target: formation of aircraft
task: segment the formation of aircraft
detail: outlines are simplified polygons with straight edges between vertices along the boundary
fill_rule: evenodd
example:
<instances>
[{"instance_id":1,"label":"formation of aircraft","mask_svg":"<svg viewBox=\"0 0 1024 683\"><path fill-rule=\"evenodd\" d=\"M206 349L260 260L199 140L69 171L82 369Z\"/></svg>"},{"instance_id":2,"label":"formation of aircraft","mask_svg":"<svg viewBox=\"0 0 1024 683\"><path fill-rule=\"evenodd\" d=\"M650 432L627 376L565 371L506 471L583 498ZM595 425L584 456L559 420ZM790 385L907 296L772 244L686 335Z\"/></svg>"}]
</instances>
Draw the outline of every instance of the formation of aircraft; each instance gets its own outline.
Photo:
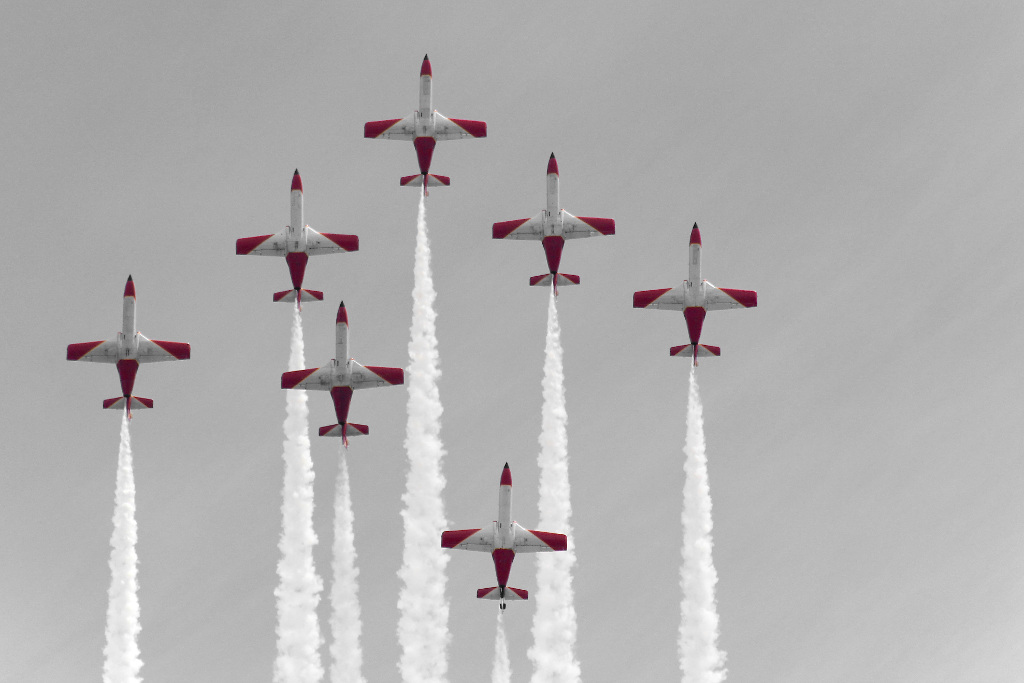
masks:
<instances>
[{"instance_id":1,"label":"formation of aircraft","mask_svg":"<svg viewBox=\"0 0 1024 683\"><path fill-rule=\"evenodd\" d=\"M323 301L322 291L302 289L304 275L309 256L357 251L359 247L359 236L316 232L304 223L302 181L297 168L292 179L291 192L290 224L280 233L241 238L236 241L236 255L284 256L289 269L293 288L273 294L274 302L296 302L301 309L302 299Z\"/></svg>"},{"instance_id":2,"label":"formation of aircraft","mask_svg":"<svg viewBox=\"0 0 1024 683\"><path fill-rule=\"evenodd\" d=\"M508 462L502 471L499 487L498 502L498 518L490 527L444 531L441 536L441 547L451 549L459 549L492 553L498 586L478 589L476 598L500 601L500 609L505 610L507 600L528 600L528 590L507 586L510 570L517 552L537 552L566 551L568 538L563 534L526 529L511 519L512 479Z\"/></svg>"},{"instance_id":3,"label":"formation of aircraft","mask_svg":"<svg viewBox=\"0 0 1024 683\"><path fill-rule=\"evenodd\" d=\"M132 409L153 408L154 400L133 395L134 384L140 363L182 360L190 359L190 344L182 342L150 340L136 330L136 292L132 276L128 275L123 297L122 330L110 340L68 344L66 360L116 364L121 386L121 396L104 400L103 409L124 409L130 419Z\"/></svg>"},{"instance_id":4,"label":"formation of aircraft","mask_svg":"<svg viewBox=\"0 0 1024 683\"><path fill-rule=\"evenodd\" d=\"M368 426L348 422L348 414L352 395L354 390L404 384L404 372L401 368L370 366L364 366L348 356L348 332L349 324L346 308L342 300L337 313L336 322L336 357L325 366L286 372L281 376L281 388L329 391L334 403L338 423L319 428L319 436L341 437L347 446L349 436L368 435Z\"/></svg>"},{"instance_id":5,"label":"formation of aircraft","mask_svg":"<svg viewBox=\"0 0 1024 683\"><path fill-rule=\"evenodd\" d=\"M692 356L694 366L698 357L721 356L720 347L698 343L707 311L738 308L751 308L757 306L757 291L720 288L701 278L701 257L702 243L698 225L694 223L689 242L688 278L679 287L635 292L633 296L633 308L641 308L683 311L691 343L670 348L670 356Z\"/></svg>"},{"instance_id":6,"label":"formation of aircraft","mask_svg":"<svg viewBox=\"0 0 1024 683\"><path fill-rule=\"evenodd\" d=\"M422 187L425 195L428 187L451 185L449 177L429 173L435 145L439 141L487 137L486 122L461 119L449 119L432 108L432 71L429 59L425 54L420 71L419 106L417 110L405 118L371 121L364 124L364 138L412 141L417 155L420 173L402 177L399 184L410 187Z\"/></svg>"},{"instance_id":7,"label":"formation of aircraft","mask_svg":"<svg viewBox=\"0 0 1024 683\"><path fill-rule=\"evenodd\" d=\"M539 240L545 250L549 273L529 278L531 286L553 285L556 295L558 285L580 285L580 276L558 272L562 251L566 239L572 239L615 234L615 220L609 218L577 217L559 207L559 175L557 162L553 152L547 165L547 204L545 210L530 218L493 223L492 232L493 239L529 240Z\"/></svg>"}]
</instances>

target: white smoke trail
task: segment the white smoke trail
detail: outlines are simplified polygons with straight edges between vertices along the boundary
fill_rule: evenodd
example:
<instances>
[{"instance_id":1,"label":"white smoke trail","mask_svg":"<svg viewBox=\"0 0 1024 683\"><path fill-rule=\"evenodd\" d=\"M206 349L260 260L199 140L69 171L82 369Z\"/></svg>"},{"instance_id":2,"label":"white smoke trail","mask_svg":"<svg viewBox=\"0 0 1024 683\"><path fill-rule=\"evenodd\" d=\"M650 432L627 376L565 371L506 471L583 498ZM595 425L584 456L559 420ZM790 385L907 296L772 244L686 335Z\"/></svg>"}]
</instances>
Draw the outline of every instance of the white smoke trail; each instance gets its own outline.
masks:
<instances>
[{"instance_id":1,"label":"white smoke trail","mask_svg":"<svg viewBox=\"0 0 1024 683\"><path fill-rule=\"evenodd\" d=\"M281 558L278 564L279 585L275 591L278 611L277 640L278 652L274 667L274 683L308 683L320 681L324 674L319 652L322 641L316 612L322 583L314 568L312 551L318 540L313 528L313 473L309 439L307 398L305 390L287 390L284 451L285 471L282 508L283 524L279 546ZM296 307L293 319L289 370L303 369L304 351L301 315Z\"/></svg>"},{"instance_id":2,"label":"white smoke trail","mask_svg":"<svg viewBox=\"0 0 1024 683\"><path fill-rule=\"evenodd\" d=\"M549 296L543 387L542 429L539 441L541 446L538 462L540 468L539 513L539 529L569 535L569 546L566 552L542 553L537 556L537 572L536 609L533 622L534 643L527 653L534 664L533 682L542 683L572 683L580 680L580 666L574 651L577 629L571 570L575 561L570 523L571 511L568 471L567 430L562 346L555 298L553 291Z\"/></svg>"},{"instance_id":3,"label":"white smoke trail","mask_svg":"<svg viewBox=\"0 0 1024 683\"><path fill-rule=\"evenodd\" d=\"M440 437L440 421L442 410L437 384L440 374L436 335L434 302L436 297L432 279L424 200L421 196L418 210L410 352L408 416L405 445L409 461L403 513L405 545L399 576L403 583L398 604L400 611L398 634L402 651L399 666L403 682L439 682L447 679L448 607L445 597L447 557L440 546L440 535L447 525L441 495L445 485L441 464L445 452Z\"/></svg>"},{"instance_id":4,"label":"white smoke trail","mask_svg":"<svg viewBox=\"0 0 1024 683\"><path fill-rule=\"evenodd\" d=\"M511 668L508 650L508 645L503 620L503 612L498 609L497 616L497 622L494 661L492 672L492 683L511 683Z\"/></svg>"},{"instance_id":5,"label":"white smoke trail","mask_svg":"<svg viewBox=\"0 0 1024 683\"><path fill-rule=\"evenodd\" d=\"M701 403L694 367L690 366L690 375L685 452L682 524L683 534L681 581L683 596L681 604L682 617L679 641L680 663L684 683L719 683L725 679L725 653L718 648L719 619L715 599L716 572L712 559L712 532L711 505Z\"/></svg>"},{"instance_id":6,"label":"white smoke trail","mask_svg":"<svg viewBox=\"0 0 1024 683\"><path fill-rule=\"evenodd\" d=\"M360 640L362 628L357 579L359 571L355 565L356 556L353 527L354 517L352 508L346 446L342 445L336 489L333 558L333 570L334 578L331 593L332 610L331 625L333 640L330 650L332 658L331 683L366 683L361 671L362 655Z\"/></svg>"},{"instance_id":7,"label":"white smoke trail","mask_svg":"<svg viewBox=\"0 0 1024 683\"><path fill-rule=\"evenodd\" d=\"M108 594L105 655L103 683L130 683L142 680L139 675L142 665L137 639L141 628L137 575L138 560L136 551L137 527L135 516L135 489L128 417L126 413L122 418L120 439L110 560L111 582Z\"/></svg>"}]
</instances>

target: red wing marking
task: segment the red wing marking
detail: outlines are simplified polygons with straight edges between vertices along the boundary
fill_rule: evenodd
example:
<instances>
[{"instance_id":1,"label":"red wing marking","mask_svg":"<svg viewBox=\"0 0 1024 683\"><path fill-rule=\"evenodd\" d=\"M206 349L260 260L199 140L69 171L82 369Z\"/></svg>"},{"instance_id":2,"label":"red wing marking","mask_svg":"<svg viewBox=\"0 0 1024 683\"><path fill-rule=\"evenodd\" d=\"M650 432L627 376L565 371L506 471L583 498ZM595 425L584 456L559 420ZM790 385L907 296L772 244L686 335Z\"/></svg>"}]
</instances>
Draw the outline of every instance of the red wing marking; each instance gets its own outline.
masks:
<instances>
[{"instance_id":1,"label":"red wing marking","mask_svg":"<svg viewBox=\"0 0 1024 683\"><path fill-rule=\"evenodd\" d=\"M519 596L523 600L528 600L528 592L526 589L522 589L508 586L510 587L506 587L506 590L514 593Z\"/></svg>"},{"instance_id":2,"label":"red wing marking","mask_svg":"<svg viewBox=\"0 0 1024 683\"><path fill-rule=\"evenodd\" d=\"M594 217L590 217L578 216L577 218L599 232L603 235L615 235L615 223L614 219Z\"/></svg>"},{"instance_id":3,"label":"red wing marking","mask_svg":"<svg viewBox=\"0 0 1024 683\"><path fill-rule=\"evenodd\" d=\"M646 308L660 297L671 290L671 288L667 288L663 289L638 291L633 294L633 308Z\"/></svg>"},{"instance_id":4,"label":"red wing marking","mask_svg":"<svg viewBox=\"0 0 1024 683\"><path fill-rule=\"evenodd\" d=\"M282 374L281 381L281 389L290 389L295 387L319 369L320 368L312 368L286 372Z\"/></svg>"},{"instance_id":5,"label":"red wing marking","mask_svg":"<svg viewBox=\"0 0 1024 683\"><path fill-rule=\"evenodd\" d=\"M98 342L75 343L69 344L67 348L67 360L71 361L75 361L79 360L93 350L104 343L104 341L96 341Z\"/></svg>"},{"instance_id":6,"label":"red wing marking","mask_svg":"<svg viewBox=\"0 0 1024 683\"><path fill-rule=\"evenodd\" d=\"M154 403L152 399L132 396L132 399L139 402L141 404L146 408L152 409L154 407Z\"/></svg>"},{"instance_id":7,"label":"red wing marking","mask_svg":"<svg viewBox=\"0 0 1024 683\"><path fill-rule=\"evenodd\" d=\"M565 551L567 548L567 535L542 531L528 530L535 536L555 551Z\"/></svg>"},{"instance_id":8,"label":"red wing marking","mask_svg":"<svg viewBox=\"0 0 1024 683\"><path fill-rule=\"evenodd\" d=\"M487 599L490 594L500 589L496 586L494 587L482 588L477 590L477 599Z\"/></svg>"},{"instance_id":9,"label":"red wing marking","mask_svg":"<svg viewBox=\"0 0 1024 683\"><path fill-rule=\"evenodd\" d=\"M102 405L103 409L109 409L125 399L122 397L115 397L117 398L104 399Z\"/></svg>"},{"instance_id":10,"label":"red wing marking","mask_svg":"<svg viewBox=\"0 0 1024 683\"><path fill-rule=\"evenodd\" d=\"M452 118L451 121L456 124L474 137L481 138L487 136L486 123L481 121L465 120Z\"/></svg>"},{"instance_id":11,"label":"red wing marking","mask_svg":"<svg viewBox=\"0 0 1024 683\"><path fill-rule=\"evenodd\" d=\"M390 384L395 385L399 385L404 384L404 370L400 368L396 368L376 366L364 366L369 370L379 376Z\"/></svg>"},{"instance_id":12,"label":"red wing marking","mask_svg":"<svg viewBox=\"0 0 1024 683\"><path fill-rule=\"evenodd\" d=\"M719 288L719 289L745 307L757 307L757 295L756 291L735 289Z\"/></svg>"},{"instance_id":13,"label":"red wing marking","mask_svg":"<svg viewBox=\"0 0 1024 683\"><path fill-rule=\"evenodd\" d=\"M364 124L364 138L375 138L379 136L397 123L403 119L392 119L390 120L372 121Z\"/></svg>"},{"instance_id":14,"label":"red wing marking","mask_svg":"<svg viewBox=\"0 0 1024 683\"><path fill-rule=\"evenodd\" d=\"M181 342L154 340L150 340L155 344L174 357L179 360L185 360L190 358L190 344Z\"/></svg>"},{"instance_id":15,"label":"red wing marking","mask_svg":"<svg viewBox=\"0 0 1024 683\"><path fill-rule=\"evenodd\" d=\"M269 235L256 236L254 237L240 238L236 240L236 255L248 255L255 249L268 239L275 236L271 234Z\"/></svg>"},{"instance_id":16,"label":"red wing marking","mask_svg":"<svg viewBox=\"0 0 1024 683\"><path fill-rule=\"evenodd\" d=\"M494 223L492 229L492 235L493 239L504 239L518 228L531 219L528 218L498 222Z\"/></svg>"},{"instance_id":17,"label":"red wing marking","mask_svg":"<svg viewBox=\"0 0 1024 683\"><path fill-rule=\"evenodd\" d=\"M359 238L355 235L349 235L325 233L321 233L323 236L343 249L350 252L359 250Z\"/></svg>"},{"instance_id":18,"label":"red wing marking","mask_svg":"<svg viewBox=\"0 0 1024 683\"><path fill-rule=\"evenodd\" d=\"M446 548L454 548L471 536L482 530L478 528L479 529L451 530L442 532L441 540L441 547Z\"/></svg>"}]
</instances>

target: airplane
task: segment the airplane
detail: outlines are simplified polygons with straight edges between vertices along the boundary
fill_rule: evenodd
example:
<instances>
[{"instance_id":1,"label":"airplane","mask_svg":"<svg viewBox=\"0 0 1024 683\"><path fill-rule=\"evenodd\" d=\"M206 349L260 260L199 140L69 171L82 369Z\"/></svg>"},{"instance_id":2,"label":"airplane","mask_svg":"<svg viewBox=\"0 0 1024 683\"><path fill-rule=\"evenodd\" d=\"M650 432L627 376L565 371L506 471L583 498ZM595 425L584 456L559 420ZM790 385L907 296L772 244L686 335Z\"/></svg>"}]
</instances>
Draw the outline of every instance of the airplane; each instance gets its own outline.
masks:
<instances>
[{"instance_id":1,"label":"airplane","mask_svg":"<svg viewBox=\"0 0 1024 683\"><path fill-rule=\"evenodd\" d=\"M735 308L751 308L757 306L757 291L720 288L701 278L701 257L702 243L698 225L694 223L691 233L689 247L689 267L688 278L680 286L673 288L639 291L633 294L633 308L641 308L683 311L687 326L690 340L689 344L672 347L669 354L673 356L692 356L695 367L698 357L721 356L720 347L698 343L707 311Z\"/></svg>"},{"instance_id":2,"label":"airplane","mask_svg":"<svg viewBox=\"0 0 1024 683\"><path fill-rule=\"evenodd\" d=\"M508 577L516 552L537 552L566 551L568 538L563 534L526 529L511 519L512 480L509 466L506 462L501 475L498 499L498 520L493 522L491 527L479 529L447 530L440 535L442 548L490 552L494 563L498 586L478 589L476 598L500 601L500 610L506 609L506 600L528 600L528 590L507 586Z\"/></svg>"},{"instance_id":3,"label":"airplane","mask_svg":"<svg viewBox=\"0 0 1024 683\"><path fill-rule=\"evenodd\" d=\"M492 239L540 240L545 251L549 270L548 274L530 277L530 286L553 285L556 296L558 285L580 285L580 276L558 272L562 250L566 239L571 239L615 234L615 220L610 218L577 217L559 208L559 174L556 158L552 152L547 165L547 208L532 218L493 223Z\"/></svg>"},{"instance_id":4,"label":"airplane","mask_svg":"<svg viewBox=\"0 0 1024 683\"><path fill-rule=\"evenodd\" d=\"M302 289L305 269L310 255L318 255L350 252L359 250L359 236L316 232L303 222L303 189L300 175L297 168L293 175L291 187L290 225L277 234L241 238L236 241L236 255L283 256L289 268L293 289L275 293L272 298L276 302L296 302L301 310L302 299L323 301L322 291Z\"/></svg>"},{"instance_id":5,"label":"airplane","mask_svg":"<svg viewBox=\"0 0 1024 683\"><path fill-rule=\"evenodd\" d=\"M180 360L188 360L190 356L190 344L182 342L151 340L136 331L136 292L132 277L130 274L125 285L123 300L122 331L110 340L68 344L67 349L67 360L116 364L123 396L103 400L103 409L125 409L130 420L132 409L153 408L154 403L152 399L134 396L132 392L140 363Z\"/></svg>"},{"instance_id":6,"label":"airplane","mask_svg":"<svg viewBox=\"0 0 1024 683\"><path fill-rule=\"evenodd\" d=\"M404 372L401 368L365 366L348 357L348 329L349 325L346 308L342 300L336 318L336 357L323 367L284 372L281 378L281 389L300 389L329 391L334 402L338 423L319 428L319 436L341 437L346 447L350 436L369 435L368 426L347 422L353 390L404 384Z\"/></svg>"},{"instance_id":7,"label":"airplane","mask_svg":"<svg viewBox=\"0 0 1024 683\"><path fill-rule=\"evenodd\" d=\"M487 137L486 122L461 119L449 119L432 109L432 73L429 57L425 55L420 70L419 108L406 118L375 121L364 123L364 137L373 139L412 140L418 158L420 173L402 177L399 184L408 187L423 187L424 196L428 194L427 187L450 186L450 177L432 174L429 170L435 145L439 141Z\"/></svg>"}]
</instances>

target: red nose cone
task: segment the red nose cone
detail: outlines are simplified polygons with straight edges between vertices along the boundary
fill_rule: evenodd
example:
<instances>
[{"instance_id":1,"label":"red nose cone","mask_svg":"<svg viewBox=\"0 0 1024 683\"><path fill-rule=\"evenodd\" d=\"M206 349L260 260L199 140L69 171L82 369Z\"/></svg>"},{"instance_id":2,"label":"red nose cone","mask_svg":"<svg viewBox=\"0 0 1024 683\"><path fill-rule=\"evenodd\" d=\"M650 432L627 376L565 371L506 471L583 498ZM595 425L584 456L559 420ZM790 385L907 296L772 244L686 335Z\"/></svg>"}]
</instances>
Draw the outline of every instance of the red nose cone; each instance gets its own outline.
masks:
<instances>
[{"instance_id":1,"label":"red nose cone","mask_svg":"<svg viewBox=\"0 0 1024 683\"><path fill-rule=\"evenodd\" d=\"M293 176L291 188L291 191L297 191L301 192L303 191L301 178L297 169L296 169Z\"/></svg>"},{"instance_id":2,"label":"red nose cone","mask_svg":"<svg viewBox=\"0 0 1024 683\"><path fill-rule=\"evenodd\" d=\"M428 56L426 54L422 63L421 68L420 76L432 76L432 72L431 67Z\"/></svg>"},{"instance_id":3,"label":"red nose cone","mask_svg":"<svg viewBox=\"0 0 1024 683\"><path fill-rule=\"evenodd\" d=\"M134 298L136 297L135 286L131 275L129 275L126 284L124 292L124 297L128 297L130 296Z\"/></svg>"},{"instance_id":4,"label":"red nose cone","mask_svg":"<svg viewBox=\"0 0 1024 683\"><path fill-rule=\"evenodd\" d=\"M512 486L512 479L508 463L506 463L501 476L500 485L505 486Z\"/></svg>"},{"instance_id":5,"label":"red nose cone","mask_svg":"<svg viewBox=\"0 0 1024 683\"><path fill-rule=\"evenodd\" d=\"M699 230L697 224L695 223L692 229L690 239L690 244L693 245L694 244L701 245L701 238Z\"/></svg>"},{"instance_id":6,"label":"red nose cone","mask_svg":"<svg viewBox=\"0 0 1024 683\"><path fill-rule=\"evenodd\" d=\"M336 324L345 323L347 326L348 322L347 311L343 301L342 300L339 307L336 320Z\"/></svg>"},{"instance_id":7,"label":"red nose cone","mask_svg":"<svg viewBox=\"0 0 1024 683\"><path fill-rule=\"evenodd\" d=\"M547 174L554 174L558 175L558 167L556 159L553 152L550 156L547 168Z\"/></svg>"}]
</instances>

